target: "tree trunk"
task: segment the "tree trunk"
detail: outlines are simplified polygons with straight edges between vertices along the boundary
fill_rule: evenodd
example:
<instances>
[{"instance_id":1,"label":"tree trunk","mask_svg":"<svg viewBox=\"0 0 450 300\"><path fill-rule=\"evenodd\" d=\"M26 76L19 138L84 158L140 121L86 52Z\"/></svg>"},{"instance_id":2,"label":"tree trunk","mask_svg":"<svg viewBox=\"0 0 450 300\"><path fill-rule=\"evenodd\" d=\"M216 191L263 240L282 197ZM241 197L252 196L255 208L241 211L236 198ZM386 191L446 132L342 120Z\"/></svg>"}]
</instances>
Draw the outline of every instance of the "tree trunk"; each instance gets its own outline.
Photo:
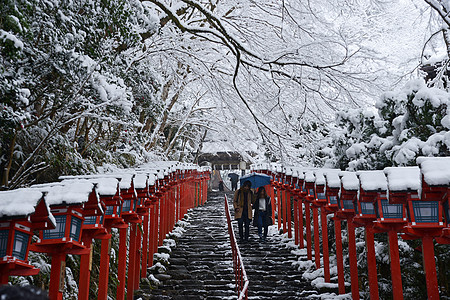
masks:
<instances>
[{"instance_id":1,"label":"tree trunk","mask_svg":"<svg viewBox=\"0 0 450 300\"><path fill-rule=\"evenodd\" d=\"M8 162L5 167L4 170L2 178L2 184L4 187L8 187L9 179L9 175L11 168L14 155L14 150L16 142L17 134L17 129L16 131L15 129L13 138L10 144L8 156Z\"/></svg>"}]
</instances>

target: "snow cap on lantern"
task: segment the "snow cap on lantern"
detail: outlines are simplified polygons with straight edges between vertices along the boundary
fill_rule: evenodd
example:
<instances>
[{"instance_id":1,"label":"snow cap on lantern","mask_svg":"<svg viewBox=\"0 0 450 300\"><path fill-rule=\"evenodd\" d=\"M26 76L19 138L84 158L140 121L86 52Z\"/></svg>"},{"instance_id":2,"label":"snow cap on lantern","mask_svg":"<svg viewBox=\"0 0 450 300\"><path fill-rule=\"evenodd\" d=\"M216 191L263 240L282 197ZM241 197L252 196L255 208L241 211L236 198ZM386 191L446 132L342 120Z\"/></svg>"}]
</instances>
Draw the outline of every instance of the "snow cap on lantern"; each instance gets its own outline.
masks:
<instances>
[{"instance_id":1,"label":"snow cap on lantern","mask_svg":"<svg viewBox=\"0 0 450 300\"><path fill-rule=\"evenodd\" d=\"M39 230L55 228L56 222L45 200L45 195L41 191L30 189L19 189L8 191L0 192L0 273L10 276L23 276L36 275L40 270L27 262L30 246L31 236L34 230ZM0 282L0 284L5 284L8 282Z\"/></svg>"}]
</instances>

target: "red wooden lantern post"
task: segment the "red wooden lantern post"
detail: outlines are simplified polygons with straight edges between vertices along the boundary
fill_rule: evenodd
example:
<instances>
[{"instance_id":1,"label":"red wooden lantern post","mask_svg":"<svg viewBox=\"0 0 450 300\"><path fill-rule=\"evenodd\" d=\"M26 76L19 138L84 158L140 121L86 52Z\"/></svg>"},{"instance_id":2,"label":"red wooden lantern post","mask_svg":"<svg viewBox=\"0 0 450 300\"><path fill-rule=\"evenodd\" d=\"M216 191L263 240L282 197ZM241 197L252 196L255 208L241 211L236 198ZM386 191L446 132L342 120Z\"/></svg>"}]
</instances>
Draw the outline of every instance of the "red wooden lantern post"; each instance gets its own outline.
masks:
<instances>
[{"instance_id":1,"label":"red wooden lantern post","mask_svg":"<svg viewBox=\"0 0 450 300\"><path fill-rule=\"evenodd\" d=\"M283 187L284 175L280 169L277 173L277 200L278 220L278 227L279 231L281 229L283 233L285 233L285 229L284 222L285 219L283 215L284 213L284 191Z\"/></svg>"},{"instance_id":2,"label":"red wooden lantern post","mask_svg":"<svg viewBox=\"0 0 450 300\"><path fill-rule=\"evenodd\" d=\"M347 220L348 236L349 258L350 267L351 285L352 299L356 300L359 299L359 286L358 281L357 258L356 247L355 226L352 220L355 214L355 204L359 187L359 181L354 172L340 172L341 182L341 195L338 199L339 209L334 215L341 220ZM338 261L342 258L342 241L340 235L336 237L336 253ZM343 273L339 273L338 276L343 276Z\"/></svg>"},{"instance_id":3,"label":"red wooden lantern post","mask_svg":"<svg viewBox=\"0 0 450 300\"><path fill-rule=\"evenodd\" d=\"M78 183L89 182L97 185L96 189L99 195L101 204L104 209L104 215L95 217L87 217L83 224L83 230L82 239L85 245L89 246L93 239L89 236L94 234L94 238L101 240L100 271L99 273L98 294L98 299L106 300L108 296L108 286L110 255L110 241L112 228L119 228L120 240L118 266L118 282L116 299L123 299L125 294L127 234L128 224L125 223L121 217L122 199L120 195L119 181L125 176L122 174L101 175L71 176L61 176L60 179L64 179L62 183L68 185L78 182ZM84 274L79 278L79 299L88 299L89 295L90 271L90 261L91 251L80 256L80 274ZM131 180L131 175L126 176Z\"/></svg>"},{"instance_id":4,"label":"red wooden lantern post","mask_svg":"<svg viewBox=\"0 0 450 300\"><path fill-rule=\"evenodd\" d=\"M172 231L177 221L177 212L176 214L177 208L177 195L176 190L177 192L177 179L176 174L173 170L170 174L170 178L171 196L171 210L172 208L171 216L170 231Z\"/></svg>"},{"instance_id":5,"label":"red wooden lantern post","mask_svg":"<svg viewBox=\"0 0 450 300\"><path fill-rule=\"evenodd\" d=\"M203 172L201 168L198 168L199 178L199 204L202 205L205 203L205 198L203 192L203 185L204 181L203 176Z\"/></svg>"},{"instance_id":6,"label":"red wooden lantern post","mask_svg":"<svg viewBox=\"0 0 450 300\"><path fill-rule=\"evenodd\" d=\"M441 236L436 238L436 241L441 244L450 244L450 187L449 187L446 194L446 200L443 200L443 207L446 225L442 230Z\"/></svg>"},{"instance_id":7,"label":"red wooden lantern post","mask_svg":"<svg viewBox=\"0 0 450 300\"><path fill-rule=\"evenodd\" d=\"M373 227L373 223L377 218L375 210L374 203L382 199L385 199L387 190L387 183L383 171L360 171L356 173L360 181L360 190L359 197L357 200L357 213L353 219L353 220L356 225L365 227L366 246L368 269L368 274L370 293L370 299L379 299L376 260L375 254L374 235L375 231Z\"/></svg>"},{"instance_id":8,"label":"red wooden lantern post","mask_svg":"<svg viewBox=\"0 0 450 300\"><path fill-rule=\"evenodd\" d=\"M76 180L64 180L63 183L70 184L77 181L79 182L94 183L100 198L100 202L102 205L103 213L100 214L95 212L95 211L88 216L86 216L82 226L83 233L82 234L82 240L85 246L90 250L88 254L84 254L80 256L80 271L78 300L85 300L89 299L89 290L92 255L92 243L93 239L97 239L109 241L112 235L108 233L108 228L104 226L105 220L104 212L106 211L106 206L107 200L115 196L118 189L118 180L115 178L95 178L97 179L83 180L84 179ZM93 210L96 210L94 206Z\"/></svg>"},{"instance_id":9,"label":"red wooden lantern post","mask_svg":"<svg viewBox=\"0 0 450 300\"><path fill-rule=\"evenodd\" d=\"M328 242L327 219L327 212L323 208L327 202L325 190L325 179L323 175L323 170L314 170L315 177L314 184L314 196L312 199L312 203L314 215L314 233L315 255L316 259L319 263L316 262L316 268L320 267L320 242L319 229L318 210L320 207L321 215L322 241L323 250L324 278L325 282L330 282L329 256L328 249Z\"/></svg>"},{"instance_id":10,"label":"red wooden lantern post","mask_svg":"<svg viewBox=\"0 0 450 300\"><path fill-rule=\"evenodd\" d=\"M142 253L141 260L140 271L140 275L138 264L136 267L136 278L145 278L147 275L149 235L149 211L151 203L149 192L149 176L151 175L146 172L143 174L137 174L134 178L134 186L136 191L137 197L136 208L136 212L143 221L142 224L142 243L138 238L137 244L136 255L139 256L139 253ZM139 280L136 280L136 285L138 289Z\"/></svg>"},{"instance_id":11,"label":"red wooden lantern post","mask_svg":"<svg viewBox=\"0 0 450 300\"><path fill-rule=\"evenodd\" d=\"M277 218L278 230L280 230L282 226L282 192L281 188L282 184L282 174L278 167L277 169L276 178L275 186L276 184L276 188L277 198L276 196L277 202Z\"/></svg>"},{"instance_id":12,"label":"red wooden lantern post","mask_svg":"<svg viewBox=\"0 0 450 300\"><path fill-rule=\"evenodd\" d=\"M281 196L282 198L281 191L281 184L282 186L281 179L281 171L279 167L275 167L274 180L275 192L274 190L275 195L274 200L276 199L275 203L274 208L276 207L277 215L277 219L278 231L280 231L281 227Z\"/></svg>"},{"instance_id":13,"label":"red wooden lantern post","mask_svg":"<svg viewBox=\"0 0 450 300\"><path fill-rule=\"evenodd\" d=\"M286 191L286 187L285 183L286 179L286 175L283 171L281 174L280 172L280 180L279 184L280 190L280 205L279 203L280 210L279 214L281 215L281 225L283 229L283 233L287 233L287 206Z\"/></svg>"},{"instance_id":14,"label":"red wooden lantern post","mask_svg":"<svg viewBox=\"0 0 450 300\"><path fill-rule=\"evenodd\" d=\"M104 213L101 214L95 213L96 208L94 207L90 209L95 211L88 216L86 216L82 226L82 241L86 247L90 250L88 254L84 254L80 256L80 274L83 274L79 278L79 288L78 299L89 299L89 293L90 277L92 254L92 239L99 239L108 243L111 237L109 223L104 216L107 212L107 205L111 204L111 200L117 195L118 198L118 180L113 177L80 176L80 177L65 176L60 179L64 179L62 183L69 185L75 182L87 184L96 184L96 190L100 198L100 202ZM85 210L89 208L89 207L85 205Z\"/></svg>"},{"instance_id":15,"label":"red wooden lantern post","mask_svg":"<svg viewBox=\"0 0 450 300\"><path fill-rule=\"evenodd\" d=\"M384 195L380 195L376 199L376 203L374 204L377 217L376 221L373 222L374 229L380 232L387 232L388 234L390 253L391 279L392 281L393 299L403 299L402 283L399 256L398 241L397 232L400 231L407 222L405 205L401 204L390 204Z\"/></svg>"},{"instance_id":16,"label":"red wooden lantern post","mask_svg":"<svg viewBox=\"0 0 450 300\"><path fill-rule=\"evenodd\" d=\"M284 185L286 198L285 203L286 201L286 214L285 212L286 218L287 226L288 238L292 238L292 225L291 214L292 210L291 205L291 201L292 181L292 169L288 168L286 168L285 173L285 180Z\"/></svg>"},{"instance_id":17,"label":"red wooden lantern post","mask_svg":"<svg viewBox=\"0 0 450 300\"><path fill-rule=\"evenodd\" d=\"M298 182L298 174L296 170L293 170L292 175L291 191L292 191L293 202L294 228L294 241L296 245L299 245L300 238L299 235L299 212L298 203L300 190L297 184Z\"/></svg>"},{"instance_id":18,"label":"red wooden lantern post","mask_svg":"<svg viewBox=\"0 0 450 300\"><path fill-rule=\"evenodd\" d=\"M134 185L134 175L130 174L124 174L120 183L121 195L123 200L121 216L125 223L130 224L129 243L128 275L127 276L127 299L133 299L134 290L139 282L139 278L136 278L136 274L140 272L136 272L136 268L139 268L138 262L140 259L138 253L138 243L140 243L140 233L138 232L137 225L143 222L136 210L137 208L138 200L136 191Z\"/></svg>"},{"instance_id":19,"label":"red wooden lantern post","mask_svg":"<svg viewBox=\"0 0 450 300\"><path fill-rule=\"evenodd\" d=\"M197 206L197 177L196 170L192 169L191 178L191 191L192 203L190 207L192 208ZM218 170L217 172L219 172Z\"/></svg>"},{"instance_id":20,"label":"red wooden lantern post","mask_svg":"<svg viewBox=\"0 0 450 300\"><path fill-rule=\"evenodd\" d=\"M200 195L199 190L200 192L200 184L201 180L200 179L200 175L198 170L196 167L195 172L195 177L194 181L195 187L195 207L197 207L201 204Z\"/></svg>"},{"instance_id":21,"label":"red wooden lantern post","mask_svg":"<svg viewBox=\"0 0 450 300\"><path fill-rule=\"evenodd\" d=\"M422 200L427 201L438 201L442 204L445 218L444 228L443 228L439 237L436 237L436 242L443 244L450 244L450 207L449 203L450 195L450 176L449 172L450 168L450 157L418 157L417 162L420 166L422 174Z\"/></svg>"},{"instance_id":22,"label":"red wooden lantern post","mask_svg":"<svg viewBox=\"0 0 450 300\"><path fill-rule=\"evenodd\" d=\"M174 176L175 186L174 185L175 193L175 222L177 222L181 219L181 215L180 206L181 205L180 200L181 199L180 196L180 167L178 166L173 176Z\"/></svg>"},{"instance_id":23,"label":"red wooden lantern post","mask_svg":"<svg viewBox=\"0 0 450 300\"><path fill-rule=\"evenodd\" d=\"M420 169L416 167L405 167L401 168L384 168L388 178L390 195L389 201L392 203L399 203L407 206L409 221L403 230L405 233L404 238L410 238L414 239L419 238L422 240L422 251L426 280L428 299L439 299L439 293L435 260L433 239L440 236L444 227L442 207L441 201L428 199L419 199L419 191L421 187L421 178ZM425 173L428 168L425 166ZM423 193L426 193L426 186Z\"/></svg>"},{"instance_id":24,"label":"red wooden lantern post","mask_svg":"<svg viewBox=\"0 0 450 300\"><path fill-rule=\"evenodd\" d=\"M153 264L153 256L155 252L156 254L158 242L158 206L159 208L158 202L159 200L155 193L156 193L156 178L155 174L149 174L148 184L149 186L149 193L150 205L149 220L150 224L149 233L149 253L148 257L149 257L147 265L150 268Z\"/></svg>"},{"instance_id":25,"label":"red wooden lantern post","mask_svg":"<svg viewBox=\"0 0 450 300\"><path fill-rule=\"evenodd\" d=\"M341 183L339 176L339 171L332 170L324 171L324 175L326 183L325 193L326 203L322 206L321 210L323 213L322 218L325 219L327 214L334 213L339 210L339 206L338 202ZM336 255L337 260L338 280L338 286L340 295L345 293L345 284L344 277L338 274L344 274L342 251L341 225L341 221L339 218L333 217L335 233L336 237L336 253L341 253ZM324 274L326 269L329 264L328 252L328 248L327 233L323 233L323 242L325 246L323 247L324 257ZM322 230L326 229L326 222L322 221Z\"/></svg>"},{"instance_id":26,"label":"red wooden lantern post","mask_svg":"<svg viewBox=\"0 0 450 300\"><path fill-rule=\"evenodd\" d=\"M204 192L204 184L205 182L204 177L204 173L202 169L203 168L199 168L200 182L199 187L200 185L200 192L199 190L200 196L200 204L203 205L205 204L206 200L206 194Z\"/></svg>"},{"instance_id":27,"label":"red wooden lantern post","mask_svg":"<svg viewBox=\"0 0 450 300\"><path fill-rule=\"evenodd\" d=\"M37 275L40 270L29 263L28 258L31 237L33 230L42 230L55 228L54 218L49 211L42 192L34 189L20 189L10 191L0 192L0 285L8 284L9 276L26 276Z\"/></svg>"},{"instance_id":28,"label":"red wooden lantern post","mask_svg":"<svg viewBox=\"0 0 450 300\"><path fill-rule=\"evenodd\" d=\"M118 269L118 283L116 294L116 299L124 299L125 291L126 267L127 232L128 228L128 224L125 223L121 216L123 200L120 195L119 181L116 178L116 193L110 192L106 192L102 195L100 195L102 201L106 207L103 224L109 234L113 228L119 228L119 246ZM98 298L100 300L106 300L108 291L109 268L110 256L110 239L102 239L101 244L101 249L100 264Z\"/></svg>"},{"instance_id":29,"label":"red wooden lantern post","mask_svg":"<svg viewBox=\"0 0 450 300\"><path fill-rule=\"evenodd\" d=\"M163 182L164 176L163 172L162 172L158 170L157 177L158 178L157 183L157 188L156 193L155 193L159 200L159 211L158 215L159 219L159 223L158 228L159 228L158 235L158 246L162 246L164 238L165 238L165 220L166 216L165 213L166 205L164 181Z\"/></svg>"},{"instance_id":30,"label":"red wooden lantern post","mask_svg":"<svg viewBox=\"0 0 450 300\"><path fill-rule=\"evenodd\" d=\"M160 207L160 233L159 231L160 236L160 240L158 245L161 246L163 245L163 240L165 239L167 231L168 207L168 199L167 195L168 187L166 183L164 172L165 171L161 171L159 177L158 175L159 181L158 179L159 185L159 192L161 196Z\"/></svg>"},{"instance_id":31,"label":"red wooden lantern post","mask_svg":"<svg viewBox=\"0 0 450 300\"><path fill-rule=\"evenodd\" d=\"M56 228L40 232L40 237L38 241L30 246L30 251L46 253L52 256L52 265L50 278L49 299L63 299L65 270L65 262L66 254L73 254L78 255L87 254L91 251L83 245L81 240L82 226L84 218L83 203L88 202L94 205L96 204L101 212L97 194L92 184L80 183L75 183L68 185L58 184L35 187L39 190L48 191L46 198L51 208L51 211L56 221Z\"/></svg>"},{"instance_id":32,"label":"red wooden lantern post","mask_svg":"<svg viewBox=\"0 0 450 300\"><path fill-rule=\"evenodd\" d=\"M164 172L164 177L162 183L162 187L161 189L163 193L163 199L164 203L163 208L163 213L164 215L162 229L163 227L163 231L161 243L162 246L163 241L166 237L166 235L170 232L170 228L172 211L171 187L171 183L167 169L165 169Z\"/></svg>"},{"instance_id":33,"label":"red wooden lantern post","mask_svg":"<svg viewBox=\"0 0 450 300\"><path fill-rule=\"evenodd\" d=\"M324 175L325 170L317 170L313 173L315 174L315 178L314 197L312 202L313 206L316 210L320 207L321 215L322 241L323 252L324 274L324 278L325 282L330 282L329 254L328 241L327 214L330 212L326 209L327 201L325 186L326 183ZM318 230L318 221L314 220L315 242L315 251L319 253L315 255L320 262L320 242ZM317 268L317 262L316 265Z\"/></svg>"},{"instance_id":34,"label":"red wooden lantern post","mask_svg":"<svg viewBox=\"0 0 450 300\"><path fill-rule=\"evenodd\" d=\"M180 218L182 218L185 214L187 209L185 208L187 207L186 200L185 192L186 188L185 186L186 182L185 177L185 171L184 167L183 167L180 172L179 178L180 186Z\"/></svg>"},{"instance_id":35,"label":"red wooden lantern post","mask_svg":"<svg viewBox=\"0 0 450 300\"><path fill-rule=\"evenodd\" d=\"M312 200L312 196L308 193L312 192L306 188L312 184L307 184L305 179L306 173L304 173L304 178L300 180L303 181L302 186L302 192L303 202L305 206L305 222L306 236L306 240L307 246L306 244L307 252L307 258L308 260L312 260L312 242L311 221L311 213L310 204Z\"/></svg>"},{"instance_id":36,"label":"red wooden lantern post","mask_svg":"<svg viewBox=\"0 0 450 300\"><path fill-rule=\"evenodd\" d=\"M194 194L193 190L193 186L192 177L193 177L191 168L189 168L186 173L186 191L187 203L186 210L193 207L194 200L193 199Z\"/></svg>"},{"instance_id":37,"label":"red wooden lantern post","mask_svg":"<svg viewBox=\"0 0 450 300\"><path fill-rule=\"evenodd\" d=\"M321 209L328 214L337 212L339 209L339 203L338 205L341 183L338 171L329 170L324 173L324 175L326 182L325 197L326 195L326 203ZM336 241L336 253L340 253L340 255L336 255L337 261L338 278L338 282L339 294L344 294L345 292L344 270L342 252L341 224L341 220L337 217L333 217L335 231ZM324 247L324 256L326 251Z\"/></svg>"},{"instance_id":38,"label":"red wooden lantern post","mask_svg":"<svg viewBox=\"0 0 450 300\"><path fill-rule=\"evenodd\" d=\"M298 213L297 211L298 219L298 228L297 230L299 235L298 240L299 238L299 245L300 249L305 247L304 242L304 233L303 229L304 225L303 214L303 201L307 194L306 189L304 189L304 174L301 170L297 170L297 187L296 191L297 197L297 205ZM312 259L312 250L310 249L309 255L307 250L307 257L308 259ZM306 213L306 209L305 207L305 211Z\"/></svg>"},{"instance_id":39,"label":"red wooden lantern post","mask_svg":"<svg viewBox=\"0 0 450 300\"><path fill-rule=\"evenodd\" d=\"M174 208L173 189L173 183L170 171L166 171L165 176L166 196L167 205L167 209L166 213L167 213L166 225L166 229L165 236L171 231L173 223L173 216L175 212Z\"/></svg>"},{"instance_id":40,"label":"red wooden lantern post","mask_svg":"<svg viewBox=\"0 0 450 300\"><path fill-rule=\"evenodd\" d=\"M275 219L276 204L275 199L275 185L276 187L275 180L275 172L272 172L272 170L267 169L267 175L271 176L270 184L269 187L268 194L271 198L272 216L272 220L274 223Z\"/></svg>"},{"instance_id":41,"label":"red wooden lantern post","mask_svg":"<svg viewBox=\"0 0 450 300\"><path fill-rule=\"evenodd\" d=\"M319 229L318 210L318 206L314 205L314 201L316 197L315 186L315 177L313 171L307 171L305 174L305 188L307 191L307 195L305 198L306 215L307 221L306 220L307 232L307 236L310 240L308 242L308 247L312 247L309 245L312 243L311 236L308 237L308 226L310 235L310 219L308 223L308 220L310 218L309 213L309 209L310 205L312 206L313 216L314 237L314 241L315 263L316 269L320 269L320 242Z\"/></svg>"}]
</instances>

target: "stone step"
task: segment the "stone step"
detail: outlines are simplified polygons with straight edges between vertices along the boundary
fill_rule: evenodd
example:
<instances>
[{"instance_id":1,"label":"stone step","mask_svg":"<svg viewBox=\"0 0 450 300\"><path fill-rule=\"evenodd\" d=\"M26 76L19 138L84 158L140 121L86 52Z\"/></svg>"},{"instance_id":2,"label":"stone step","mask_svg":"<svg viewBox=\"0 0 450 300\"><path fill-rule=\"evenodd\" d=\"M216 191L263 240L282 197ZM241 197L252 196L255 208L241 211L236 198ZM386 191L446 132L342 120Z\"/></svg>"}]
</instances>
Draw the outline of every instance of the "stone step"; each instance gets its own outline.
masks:
<instances>
[{"instance_id":1,"label":"stone step","mask_svg":"<svg viewBox=\"0 0 450 300\"><path fill-rule=\"evenodd\" d=\"M136 293L135 297L139 296L143 299L237 299L230 243L224 210L223 193L210 193L206 204L191 211L188 219L189 225L185 228L186 232L180 237L176 237L177 245L172 250L167 268L167 275L161 277L166 278L157 289L144 288ZM278 240L269 240L265 243L259 243L256 228L251 226L250 242L239 245L249 282L249 288L248 293L249 299L303 299L317 292L311 286L301 275L292 263L298 261L297 257L286 248L280 249ZM235 233L237 233L237 222L233 222Z\"/></svg>"}]
</instances>

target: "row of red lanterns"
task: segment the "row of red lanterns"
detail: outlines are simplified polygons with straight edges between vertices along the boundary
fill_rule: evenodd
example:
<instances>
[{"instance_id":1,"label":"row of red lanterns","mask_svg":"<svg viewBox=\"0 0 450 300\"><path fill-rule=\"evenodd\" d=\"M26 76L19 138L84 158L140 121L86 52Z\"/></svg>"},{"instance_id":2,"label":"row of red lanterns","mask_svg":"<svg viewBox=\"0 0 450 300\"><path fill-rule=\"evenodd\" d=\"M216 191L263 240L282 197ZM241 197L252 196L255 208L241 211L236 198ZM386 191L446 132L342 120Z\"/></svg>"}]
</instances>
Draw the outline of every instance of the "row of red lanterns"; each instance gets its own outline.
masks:
<instances>
[{"instance_id":1,"label":"row of red lanterns","mask_svg":"<svg viewBox=\"0 0 450 300\"><path fill-rule=\"evenodd\" d=\"M7 284L10 276L26 276L38 274L39 270L28 261L28 251L45 253L52 257L49 291L50 299L62 299L64 290L65 259L67 254L80 255L79 299L89 299L90 272L92 264L92 243L94 239L101 240L101 262L95 262L100 265L98 289L98 299L107 299L111 240L111 230L119 230L118 283L115 299L124 299L126 290L128 299L132 299L134 291L139 288L140 278L147 277L147 268L153 264L153 255L162 244L166 236L189 209L203 204L207 197L207 182L210 176L210 170L192 165L173 162L157 162L137 169L105 174L82 176L69 176L61 177L61 182L33 186L29 188L0 192L0 284ZM30 243L34 232L40 237L36 242ZM127 262L127 248L129 257Z\"/></svg>"},{"instance_id":2,"label":"row of red lanterns","mask_svg":"<svg viewBox=\"0 0 450 300\"><path fill-rule=\"evenodd\" d=\"M314 230L315 266L320 269L320 258L319 209L321 216L323 263L325 282L330 282L330 276L327 221L327 215L331 214L334 221L336 240L336 251L339 294L345 293L341 225L341 221L345 220L348 227L349 257L352 299L359 299L359 295L355 227L365 227L370 295L371 299L379 299L374 240L374 233L387 232L389 239L393 299L403 299L398 242L398 233L405 239L421 239L423 247L423 258L429 299L439 299L433 240L442 244L450 244L450 210L449 206L450 172L450 158L446 157L433 158L421 157L417 159L418 167L407 167L389 168L379 171L369 171L347 172L334 169L313 169L264 165L253 166L253 170L272 176L269 194L273 200L278 196L278 227L292 237L290 200L293 196L294 227L295 243L304 249L303 225L306 225L307 258L312 260L311 208L313 213L312 222ZM305 215L305 224L303 224L303 204Z\"/></svg>"}]
</instances>

